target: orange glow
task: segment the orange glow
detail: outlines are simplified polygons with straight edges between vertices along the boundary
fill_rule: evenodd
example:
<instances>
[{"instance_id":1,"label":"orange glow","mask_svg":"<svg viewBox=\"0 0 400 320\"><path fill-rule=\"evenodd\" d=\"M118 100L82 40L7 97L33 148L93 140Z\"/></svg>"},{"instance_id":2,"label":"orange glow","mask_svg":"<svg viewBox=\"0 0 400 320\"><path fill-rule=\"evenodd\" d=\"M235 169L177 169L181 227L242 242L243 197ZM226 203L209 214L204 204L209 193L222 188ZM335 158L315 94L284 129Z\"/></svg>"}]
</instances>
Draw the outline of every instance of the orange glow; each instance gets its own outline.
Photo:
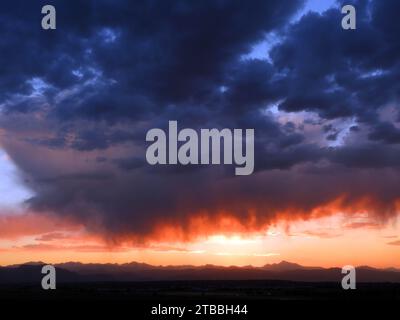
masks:
<instances>
[{"instance_id":1,"label":"orange glow","mask_svg":"<svg viewBox=\"0 0 400 320\"><path fill-rule=\"evenodd\" d=\"M398 222L395 218L382 225L364 212L350 216L338 213L331 216L314 218L309 220L277 221L264 228L258 228L254 231L240 226L236 220L224 219L215 227L208 230L218 230L223 226L235 226L236 232L211 232L205 235L199 231L196 237L169 237L175 234L174 228L165 228L164 241L159 237L150 238L140 244L127 239L116 242L107 241L103 238L89 233L80 226L34 215L0 218L0 230L5 232L0 233L0 264L4 265L34 261L41 261L52 263L71 261L109 263L121 263L136 261L157 265L173 265L184 264L249 265L260 266L267 263L274 263L285 260L301 264L328 267L350 264L355 265L368 265L378 267L400 267L400 255L399 234L400 228ZM207 219L198 219L197 231L207 227ZM7 232L7 225L12 226Z\"/></svg>"}]
</instances>

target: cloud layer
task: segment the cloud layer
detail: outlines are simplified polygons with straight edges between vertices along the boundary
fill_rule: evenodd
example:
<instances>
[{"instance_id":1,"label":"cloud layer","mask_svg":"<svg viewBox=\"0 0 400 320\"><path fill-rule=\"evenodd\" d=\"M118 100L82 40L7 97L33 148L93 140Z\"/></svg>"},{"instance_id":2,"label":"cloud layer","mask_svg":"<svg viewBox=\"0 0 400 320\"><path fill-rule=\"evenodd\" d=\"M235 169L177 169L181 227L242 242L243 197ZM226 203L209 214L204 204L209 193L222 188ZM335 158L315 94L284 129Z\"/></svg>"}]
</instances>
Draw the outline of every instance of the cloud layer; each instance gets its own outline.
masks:
<instances>
[{"instance_id":1,"label":"cloud layer","mask_svg":"<svg viewBox=\"0 0 400 320\"><path fill-rule=\"evenodd\" d=\"M150 235L162 236L169 227L182 237L222 230L255 230L279 219L293 219L342 211L353 213L366 211L383 221L395 215L399 208L400 122L399 104L400 92L400 32L396 14L400 9L399 1L354 1L357 11L357 31L344 31L341 27L341 13L337 7L320 14L310 12L294 22L293 17L302 7L304 1L253 1L248 4L238 1L204 1L193 3L185 1L155 2L105 1L52 1L57 9L57 31L40 30L40 3L16 1L0 5L0 63L3 67L0 83L0 143L20 169L26 184L35 194L28 202L31 211L75 219L89 230L110 238L129 237L140 240ZM255 173L248 177L234 177L232 167L182 166L151 167L145 163L145 132L152 127L166 128L169 120L178 120L180 128L256 128ZM254 46L272 37L276 39L263 59L249 59Z\"/></svg>"}]
</instances>

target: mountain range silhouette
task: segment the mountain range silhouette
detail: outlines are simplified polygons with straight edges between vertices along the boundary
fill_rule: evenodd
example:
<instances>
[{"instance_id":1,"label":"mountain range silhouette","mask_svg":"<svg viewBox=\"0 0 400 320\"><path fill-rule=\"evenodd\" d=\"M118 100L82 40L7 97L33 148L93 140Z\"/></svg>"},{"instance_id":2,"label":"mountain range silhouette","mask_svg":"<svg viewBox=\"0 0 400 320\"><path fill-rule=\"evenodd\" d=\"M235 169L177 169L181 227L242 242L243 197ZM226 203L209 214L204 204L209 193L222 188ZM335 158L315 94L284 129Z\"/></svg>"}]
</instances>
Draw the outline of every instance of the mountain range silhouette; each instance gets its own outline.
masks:
<instances>
[{"instance_id":1,"label":"mountain range silhouette","mask_svg":"<svg viewBox=\"0 0 400 320\"><path fill-rule=\"evenodd\" d=\"M187 265L175 266L155 266L143 263L133 262L122 264L106 264L70 262L55 264L57 272L57 283L100 282L158 281L203 280L278 280L302 282L340 282L343 277L341 268L335 267L331 268L309 267L285 261L279 263L269 264L260 267L246 266L228 266L230 267L212 265L196 266ZM0 267L0 284L27 283L40 283L43 276L41 269L45 262L28 262L23 264ZM400 270L395 268L379 269L367 266L358 266L356 270L357 282L377 282L400 283Z\"/></svg>"}]
</instances>

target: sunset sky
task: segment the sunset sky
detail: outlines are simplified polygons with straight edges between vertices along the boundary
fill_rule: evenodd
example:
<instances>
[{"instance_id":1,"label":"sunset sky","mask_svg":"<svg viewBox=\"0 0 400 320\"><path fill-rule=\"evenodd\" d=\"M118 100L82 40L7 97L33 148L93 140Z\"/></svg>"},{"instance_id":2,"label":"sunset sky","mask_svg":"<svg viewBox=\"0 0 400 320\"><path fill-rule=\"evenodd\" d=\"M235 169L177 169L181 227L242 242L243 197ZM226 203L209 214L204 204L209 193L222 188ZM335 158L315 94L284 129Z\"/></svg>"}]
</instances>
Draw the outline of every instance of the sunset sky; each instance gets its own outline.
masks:
<instances>
[{"instance_id":1,"label":"sunset sky","mask_svg":"<svg viewBox=\"0 0 400 320\"><path fill-rule=\"evenodd\" d=\"M184 1L50 1L57 8L57 30L44 30L40 28L41 8L47 1L18 1L0 3L0 266L38 260L50 263L71 261L113 263L137 261L158 265L262 265L283 260L314 266L368 265L378 267L400 267L400 27L397 16L400 11L400 2L396 0L344 1L325 0L211 1L192 2ZM169 120L177 120L180 128L255 128L255 172L248 176L234 176L234 167L227 165L150 165L145 162L146 132L152 128L167 128ZM341 8L345 2L357 8L357 30L343 30Z\"/></svg>"}]
</instances>

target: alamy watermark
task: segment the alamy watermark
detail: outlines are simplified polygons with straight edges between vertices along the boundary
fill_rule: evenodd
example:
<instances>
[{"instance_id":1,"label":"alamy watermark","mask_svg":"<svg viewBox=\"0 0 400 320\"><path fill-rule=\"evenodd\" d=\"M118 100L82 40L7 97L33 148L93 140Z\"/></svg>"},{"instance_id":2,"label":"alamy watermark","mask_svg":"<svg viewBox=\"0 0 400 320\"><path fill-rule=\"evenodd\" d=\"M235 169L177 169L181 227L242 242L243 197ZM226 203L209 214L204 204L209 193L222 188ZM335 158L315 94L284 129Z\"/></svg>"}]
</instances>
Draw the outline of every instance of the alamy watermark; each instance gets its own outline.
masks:
<instances>
[{"instance_id":1,"label":"alamy watermark","mask_svg":"<svg viewBox=\"0 0 400 320\"><path fill-rule=\"evenodd\" d=\"M42 17L41 23L42 29L47 30L52 29L50 30L55 30L56 28L56 10L54 6L52 5L46 5L42 7L41 13L44 14L43 19Z\"/></svg>"},{"instance_id":2,"label":"alamy watermark","mask_svg":"<svg viewBox=\"0 0 400 320\"><path fill-rule=\"evenodd\" d=\"M157 128L152 129L147 132L146 141L153 142L147 149L146 154L146 159L149 164L154 165L158 164L163 165L167 164L174 165L179 164L183 165L212 164L236 164L235 175L249 175L253 173L254 169L254 129L246 129L243 136L243 129L200 129L200 137L194 129L186 128L178 131L178 125L177 121L169 121L168 133L161 129ZM220 151L223 144L223 152ZM177 143L182 143L179 147ZM221 161L221 152L223 157Z\"/></svg>"},{"instance_id":3,"label":"alamy watermark","mask_svg":"<svg viewBox=\"0 0 400 320\"><path fill-rule=\"evenodd\" d=\"M56 289L56 270L54 266L52 265L44 265L41 270L41 273L45 275L42 279L41 283L42 289L47 290L52 289L52 290Z\"/></svg>"},{"instance_id":4,"label":"alamy watermark","mask_svg":"<svg viewBox=\"0 0 400 320\"><path fill-rule=\"evenodd\" d=\"M356 289L356 271L355 267L350 265L347 265L342 267L342 274L346 274L342 279L341 284L343 289L345 290L352 289L352 290Z\"/></svg>"},{"instance_id":5,"label":"alamy watermark","mask_svg":"<svg viewBox=\"0 0 400 320\"><path fill-rule=\"evenodd\" d=\"M355 30L356 28L356 10L354 6L350 5L345 5L344 7L343 5L341 12L346 15L342 18L341 24L343 29L346 30Z\"/></svg>"}]
</instances>

